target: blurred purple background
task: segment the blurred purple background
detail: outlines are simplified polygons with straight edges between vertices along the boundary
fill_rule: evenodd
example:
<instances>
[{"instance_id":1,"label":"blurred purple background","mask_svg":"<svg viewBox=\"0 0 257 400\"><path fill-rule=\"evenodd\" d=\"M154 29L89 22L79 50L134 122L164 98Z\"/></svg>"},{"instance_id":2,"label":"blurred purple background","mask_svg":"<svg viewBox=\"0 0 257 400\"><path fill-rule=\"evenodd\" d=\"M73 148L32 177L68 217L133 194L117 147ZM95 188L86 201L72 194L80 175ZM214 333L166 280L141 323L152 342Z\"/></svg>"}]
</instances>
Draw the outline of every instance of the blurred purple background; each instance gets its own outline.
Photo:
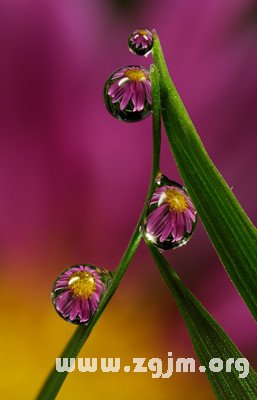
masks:
<instances>
[{"instance_id":1,"label":"blurred purple background","mask_svg":"<svg viewBox=\"0 0 257 400\"><path fill-rule=\"evenodd\" d=\"M0 0L0 118L1 140L0 154L1 214L0 237L3 357L3 393L5 398L24 400L33 397L74 329L55 314L49 299L50 288L57 275L69 265L79 262L96 264L114 270L126 246L143 204L151 168L151 118L137 124L126 124L112 118L105 109L102 96L104 82L114 70L125 65L138 64L148 67L153 60L132 55L127 48L127 36L136 28L155 28L158 32L172 77L210 155L251 219L255 224L257 211L255 180L256 172L256 130L257 56L256 49L257 15L256 3L250 0L204 1L177 0L157 2L133 1ZM93 355L97 357L114 356L129 360L133 357L166 357L169 350L176 357L195 356L188 334L171 297L145 248L142 244L117 293L81 353L81 357ZM197 230L187 246L167 254L167 258L185 282L233 339L247 358L256 365L257 346L255 325L249 312L227 276L200 223ZM169 380L154 380L148 375L118 373L115 377L101 373L88 376L75 372L68 378L58 398L64 400L89 392L92 400L104 397L115 399L215 399L204 374L176 374ZM168 177L181 182L165 138L162 150L162 170ZM10 387L18 387L10 394Z\"/></svg>"}]
</instances>

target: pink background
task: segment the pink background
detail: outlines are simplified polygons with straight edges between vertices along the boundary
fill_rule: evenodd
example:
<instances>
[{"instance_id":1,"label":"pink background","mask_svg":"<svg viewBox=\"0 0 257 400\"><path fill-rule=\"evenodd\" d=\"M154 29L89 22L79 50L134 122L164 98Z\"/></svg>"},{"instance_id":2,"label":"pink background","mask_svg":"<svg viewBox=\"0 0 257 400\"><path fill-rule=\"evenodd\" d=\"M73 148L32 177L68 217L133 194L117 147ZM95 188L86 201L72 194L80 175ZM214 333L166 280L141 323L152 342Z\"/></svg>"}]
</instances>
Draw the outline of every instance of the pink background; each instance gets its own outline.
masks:
<instances>
[{"instance_id":1,"label":"pink background","mask_svg":"<svg viewBox=\"0 0 257 400\"><path fill-rule=\"evenodd\" d=\"M102 98L103 83L114 70L125 65L140 64L149 67L151 59L134 56L127 49L127 36L136 28L154 28L158 31L172 77L210 155L254 223L257 219L256 186L256 118L257 60L255 35L257 19L255 2L248 0L208 0L136 1L0 0L0 127L1 135L0 158L1 216L0 233L2 341L1 360L1 398L27 400L35 396L52 365L75 328L58 317L50 302L51 284L62 270L77 262L91 263L115 270L126 246L141 209L148 184L151 164L151 118L137 124L126 124L112 118L105 109ZM161 357L165 361L170 350L175 357L194 357L195 353L183 322L169 293L142 243L119 289L81 352L79 357L121 357L124 363L129 363L133 357ZM251 363L256 365L257 346L255 325L249 312L228 278L200 223L188 246L166 254L168 259L187 285L225 329ZM210 400L215 398L204 374L175 374L168 380L151 378L150 374L85 374L76 371L69 376L57 399L66 400L73 398L107 399ZM165 138L162 153L162 170L168 176L182 183Z\"/></svg>"}]
</instances>

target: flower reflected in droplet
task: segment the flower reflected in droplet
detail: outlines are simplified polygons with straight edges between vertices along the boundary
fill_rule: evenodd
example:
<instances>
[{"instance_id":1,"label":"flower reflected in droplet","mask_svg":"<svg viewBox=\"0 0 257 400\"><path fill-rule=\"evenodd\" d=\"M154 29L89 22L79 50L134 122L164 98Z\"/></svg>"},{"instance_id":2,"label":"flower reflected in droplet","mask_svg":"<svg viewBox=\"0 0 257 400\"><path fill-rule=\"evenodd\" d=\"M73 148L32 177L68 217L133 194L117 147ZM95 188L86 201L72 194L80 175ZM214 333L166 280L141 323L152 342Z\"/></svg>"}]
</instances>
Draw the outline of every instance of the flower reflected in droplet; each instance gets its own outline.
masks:
<instances>
[{"instance_id":1,"label":"flower reflected in droplet","mask_svg":"<svg viewBox=\"0 0 257 400\"><path fill-rule=\"evenodd\" d=\"M150 115L152 102L151 91L151 85L149 71L140 66L126 66L114 72L108 79L105 85L104 92L105 103L109 112L115 117L127 122L135 122L143 119Z\"/></svg>"},{"instance_id":2,"label":"flower reflected in droplet","mask_svg":"<svg viewBox=\"0 0 257 400\"><path fill-rule=\"evenodd\" d=\"M193 204L186 192L184 188L175 182L170 181L170 185L165 185L155 190L150 203L150 208L144 228L145 236L154 244L163 249L166 249L178 247L184 244L188 241L192 234L196 224L197 214Z\"/></svg>"},{"instance_id":3,"label":"flower reflected in droplet","mask_svg":"<svg viewBox=\"0 0 257 400\"><path fill-rule=\"evenodd\" d=\"M100 268L90 265L75 265L63 272L56 280L53 288L52 297L53 304L56 310L61 317L70 322L77 324L87 324L97 309L99 305L102 296L106 290L108 284L112 277L110 272L102 268Z\"/></svg>"},{"instance_id":4,"label":"flower reflected in droplet","mask_svg":"<svg viewBox=\"0 0 257 400\"><path fill-rule=\"evenodd\" d=\"M129 36L128 43L129 48L133 54L148 56L151 51L153 46L153 36L151 32L149 30L145 29L137 29Z\"/></svg>"}]
</instances>

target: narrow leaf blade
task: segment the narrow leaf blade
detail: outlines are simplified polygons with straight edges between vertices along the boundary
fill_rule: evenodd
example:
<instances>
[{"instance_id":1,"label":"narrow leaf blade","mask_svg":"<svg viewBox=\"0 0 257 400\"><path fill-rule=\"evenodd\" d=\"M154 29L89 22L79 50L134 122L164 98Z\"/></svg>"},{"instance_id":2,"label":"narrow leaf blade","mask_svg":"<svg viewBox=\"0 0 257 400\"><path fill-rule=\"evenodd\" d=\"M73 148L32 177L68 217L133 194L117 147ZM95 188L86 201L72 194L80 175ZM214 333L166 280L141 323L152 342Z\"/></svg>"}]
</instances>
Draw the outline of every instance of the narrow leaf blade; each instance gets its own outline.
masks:
<instances>
[{"instance_id":1,"label":"narrow leaf blade","mask_svg":"<svg viewBox=\"0 0 257 400\"><path fill-rule=\"evenodd\" d=\"M212 162L205 149L169 75L158 37L155 34L153 53L154 60L159 74L162 115L169 142L178 168L190 195L198 211L207 232L225 268L238 291L248 306L254 317L257 321L257 231L241 207L230 189Z\"/></svg>"},{"instance_id":2,"label":"narrow leaf blade","mask_svg":"<svg viewBox=\"0 0 257 400\"><path fill-rule=\"evenodd\" d=\"M218 400L255 400L257 397L257 377L251 366L248 375L244 378L239 378L239 372L233 364L230 372L225 372L226 361L230 358L237 360L244 357L243 356L232 341L218 324L189 290L184 284L166 260L152 244L147 242L147 244L158 267L164 279L174 298L190 334L194 347L202 366L206 366L206 373L216 395ZM218 372L213 372L208 368L210 360L216 358L222 359L224 367L222 371Z\"/></svg>"}]
</instances>

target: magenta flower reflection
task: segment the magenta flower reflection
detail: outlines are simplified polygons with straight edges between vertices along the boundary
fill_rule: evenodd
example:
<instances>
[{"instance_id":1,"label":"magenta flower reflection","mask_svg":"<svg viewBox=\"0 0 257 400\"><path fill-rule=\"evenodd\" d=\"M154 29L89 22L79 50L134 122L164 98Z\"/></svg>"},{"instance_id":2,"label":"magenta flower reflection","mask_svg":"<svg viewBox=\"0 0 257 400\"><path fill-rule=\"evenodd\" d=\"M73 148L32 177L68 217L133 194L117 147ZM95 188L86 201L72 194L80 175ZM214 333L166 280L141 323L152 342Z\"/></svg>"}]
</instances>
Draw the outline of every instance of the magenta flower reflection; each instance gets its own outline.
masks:
<instances>
[{"instance_id":1,"label":"magenta flower reflection","mask_svg":"<svg viewBox=\"0 0 257 400\"><path fill-rule=\"evenodd\" d=\"M137 29L129 36L128 43L129 48L133 54L148 56L151 51L153 46L153 37L152 33L148 30L144 29Z\"/></svg>"},{"instance_id":2,"label":"magenta flower reflection","mask_svg":"<svg viewBox=\"0 0 257 400\"><path fill-rule=\"evenodd\" d=\"M186 243L190 239L195 227L197 218L197 214L193 204L186 192L185 188L184 188L175 182L169 181L168 185L166 184L161 187L156 189L150 202L150 209L146 221L144 229L145 237L158 247L165 250L178 247Z\"/></svg>"},{"instance_id":3,"label":"magenta flower reflection","mask_svg":"<svg viewBox=\"0 0 257 400\"><path fill-rule=\"evenodd\" d=\"M101 268L90 265L75 265L64 271L55 281L52 293L52 300L55 308L59 315L67 321L77 324L81 324L86 325L98 308L101 298L107 288L112 276L111 272Z\"/></svg>"},{"instance_id":4,"label":"magenta flower reflection","mask_svg":"<svg viewBox=\"0 0 257 400\"><path fill-rule=\"evenodd\" d=\"M127 66L117 70L110 76L105 84L104 91L104 98L107 109L114 117L127 122L136 122L141 120L150 115L152 102L151 93L151 85L149 71L142 67L138 66Z\"/></svg>"}]
</instances>

